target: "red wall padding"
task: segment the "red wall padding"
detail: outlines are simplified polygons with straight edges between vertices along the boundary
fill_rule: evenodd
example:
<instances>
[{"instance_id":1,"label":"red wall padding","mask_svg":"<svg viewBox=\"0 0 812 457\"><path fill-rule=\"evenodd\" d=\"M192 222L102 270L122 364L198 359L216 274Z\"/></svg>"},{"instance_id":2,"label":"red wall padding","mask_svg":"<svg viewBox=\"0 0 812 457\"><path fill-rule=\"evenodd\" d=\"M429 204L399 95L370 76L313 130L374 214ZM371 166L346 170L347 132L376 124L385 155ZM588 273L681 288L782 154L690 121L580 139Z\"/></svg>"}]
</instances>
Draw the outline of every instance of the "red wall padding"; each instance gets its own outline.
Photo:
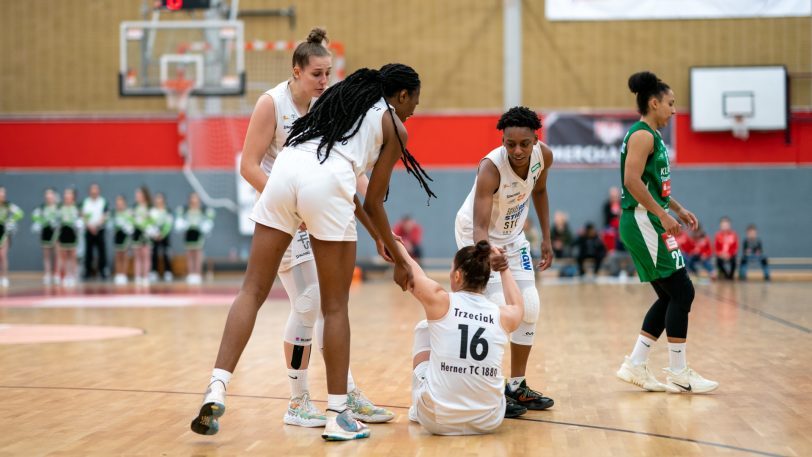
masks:
<instances>
[{"instance_id":1,"label":"red wall padding","mask_svg":"<svg viewBox=\"0 0 812 457\"><path fill-rule=\"evenodd\" d=\"M81 169L127 168L163 169L182 167L182 160L178 153L179 136L176 121L168 119L155 120L108 119L104 120L0 120L0 168ZM703 133L691 132L689 114L677 114L676 136L677 162L681 165L812 164L812 113L793 113L791 145L785 144L783 132L752 132L749 141L738 140L729 133ZM418 115L408 121L409 141L408 147L423 165L431 167L472 167L502 140L495 128L498 115ZM194 165L201 168L234 169L234 153L240 150L248 118L220 118L200 121L191 128L189 134L196 151Z\"/></svg>"}]
</instances>

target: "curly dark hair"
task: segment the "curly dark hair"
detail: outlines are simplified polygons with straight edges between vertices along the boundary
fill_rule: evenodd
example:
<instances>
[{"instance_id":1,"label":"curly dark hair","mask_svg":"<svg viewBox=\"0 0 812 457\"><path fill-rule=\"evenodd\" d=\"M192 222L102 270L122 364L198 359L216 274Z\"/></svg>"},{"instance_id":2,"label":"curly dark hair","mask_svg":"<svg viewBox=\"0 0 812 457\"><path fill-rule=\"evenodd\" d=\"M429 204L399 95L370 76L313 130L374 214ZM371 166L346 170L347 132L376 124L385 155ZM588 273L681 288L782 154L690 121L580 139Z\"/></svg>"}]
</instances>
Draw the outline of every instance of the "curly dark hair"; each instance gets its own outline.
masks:
<instances>
[{"instance_id":1,"label":"curly dark hair","mask_svg":"<svg viewBox=\"0 0 812 457\"><path fill-rule=\"evenodd\" d=\"M517 106L510 109L501 116L497 124L497 130L502 131L510 127L527 127L534 131L541 129L542 125L537 113L524 106Z\"/></svg>"}]
</instances>

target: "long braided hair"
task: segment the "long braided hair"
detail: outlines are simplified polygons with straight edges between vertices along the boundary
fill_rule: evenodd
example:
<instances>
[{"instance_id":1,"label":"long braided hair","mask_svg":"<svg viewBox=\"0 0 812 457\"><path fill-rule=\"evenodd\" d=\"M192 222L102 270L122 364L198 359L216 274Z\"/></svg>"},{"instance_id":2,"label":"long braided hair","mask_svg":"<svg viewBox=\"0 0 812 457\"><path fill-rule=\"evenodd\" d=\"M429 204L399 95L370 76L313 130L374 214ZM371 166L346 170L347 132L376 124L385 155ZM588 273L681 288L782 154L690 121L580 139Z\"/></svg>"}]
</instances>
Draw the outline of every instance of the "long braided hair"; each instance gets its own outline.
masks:
<instances>
[{"instance_id":1,"label":"long braided hair","mask_svg":"<svg viewBox=\"0 0 812 457\"><path fill-rule=\"evenodd\" d=\"M387 64L379 70L363 68L356 71L344 80L329 88L319 97L308 113L294 122L284 146L295 146L316 138L320 138L316 156L323 162L327 160L334 144L349 140L359 131L368 110L380 99L389 97L404 89L411 93L420 88L419 76L411 67L401 64ZM408 173L414 176L430 198L436 196L429 187L427 181L432 181L418 162L405 147L397 131L394 109L387 104L402 152L401 159Z\"/></svg>"}]
</instances>

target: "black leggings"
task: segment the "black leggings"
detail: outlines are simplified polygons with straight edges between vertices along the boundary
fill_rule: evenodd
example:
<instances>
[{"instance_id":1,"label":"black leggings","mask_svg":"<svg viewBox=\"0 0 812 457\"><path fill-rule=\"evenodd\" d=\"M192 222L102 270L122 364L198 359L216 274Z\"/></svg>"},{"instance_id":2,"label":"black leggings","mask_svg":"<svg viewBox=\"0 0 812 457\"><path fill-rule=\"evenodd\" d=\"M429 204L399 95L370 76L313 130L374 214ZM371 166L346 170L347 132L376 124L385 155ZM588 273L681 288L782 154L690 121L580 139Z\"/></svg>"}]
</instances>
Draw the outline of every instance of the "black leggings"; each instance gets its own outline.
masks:
<instances>
[{"instance_id":1,"label":"black leggings","mask_svg":"<svg viewBox=\"0 0 812 457\"><path fill-rule=\"evenodd\" d=\"M674 338L687 338L688 317L695 294L693 285L684 267L666 278L654 280L651 284L657 294L658 298L651 307L644 318L642 330L658 339L665 329L668 336Z\"/></svg>"},{"instance_id":2,"label":"black leggings","mask_svg":"<svg viewBox=\"0 0 812 457\"><path fill-rule=\"evenodd\" d=\"M170 256L169 255L169 236L168 236L160 240L154 240L152 248L152 272L158 272L158 261L159 257L163 257L163 272L172 271Z\"/></svg>"}]
</instances>

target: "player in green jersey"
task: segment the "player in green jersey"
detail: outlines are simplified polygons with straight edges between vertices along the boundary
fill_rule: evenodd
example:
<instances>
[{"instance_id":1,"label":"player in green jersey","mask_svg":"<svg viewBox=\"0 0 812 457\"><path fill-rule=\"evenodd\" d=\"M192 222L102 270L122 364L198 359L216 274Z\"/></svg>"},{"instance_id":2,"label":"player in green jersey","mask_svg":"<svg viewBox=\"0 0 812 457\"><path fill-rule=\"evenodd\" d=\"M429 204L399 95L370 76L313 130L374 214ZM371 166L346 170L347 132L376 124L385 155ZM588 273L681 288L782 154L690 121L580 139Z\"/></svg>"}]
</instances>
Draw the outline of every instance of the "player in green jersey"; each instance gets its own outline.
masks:
<instances>
[{"instance_id":1,"label":"player in green jersey","mask_svg":"<svg viewBox=\"0 0 812 457\"><path fill-rule=\"evenodd\" d=\"M686 272L684 258L675 237L681 230L680 223L669 213L669 209L684 223L692 229L698 228L698 219L671 196L671 172L667 149L658 129L666 126L675 111L675 97L670 87L650 72L639 72L629 78L629 88L636 96L637 105L641 118L628 132L621 147L622 212L620 220L620 236L632 257L642 282L650 282L658 297L646 315L632 354L626 357L616 375L621 379L650 391L688 392L699 393L714 391L719 383L704 378L686 365L686 342L689 314L694 297L694 287ZM647 369L648 352L665 329L667 335L670 360L670 367L663 370L667 373L667 381L664 385Z\"/></svg>"}]
</instances>

